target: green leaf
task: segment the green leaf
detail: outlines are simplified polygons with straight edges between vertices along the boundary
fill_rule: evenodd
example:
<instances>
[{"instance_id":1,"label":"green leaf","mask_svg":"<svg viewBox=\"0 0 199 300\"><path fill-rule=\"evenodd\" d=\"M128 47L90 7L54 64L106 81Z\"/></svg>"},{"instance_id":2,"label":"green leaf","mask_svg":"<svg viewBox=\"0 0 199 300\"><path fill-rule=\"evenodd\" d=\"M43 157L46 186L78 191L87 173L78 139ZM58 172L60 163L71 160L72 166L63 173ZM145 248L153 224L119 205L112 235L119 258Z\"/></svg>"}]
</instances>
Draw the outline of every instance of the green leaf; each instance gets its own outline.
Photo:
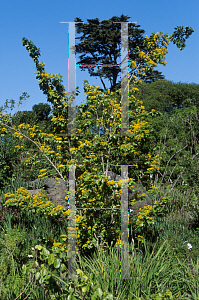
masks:
<instances>
[{"instance_id":1,"label":"green leaf","mask_svg":"<svg viewBox=\"0 0 199 300\"><path fill-rule=\"evenodd\" d=\"M24 265L23 264L22 269L23 274L26 274L26 269L27 271L26 265Z\"/></svg>"},{"instance_id":2,"label":"green leaf","mask_svg":"<svg viewBox=\"0 0 199 300\"><path fill-rule=\"evenodd\" d=\"M44 247L40 245L36 245L35 248L36 249L40 250Z\"/></svg>"},{"instance_id":3,"label":"green leaf","mask_svg":"<svg viewBox=\"0 0 199 300\"><path fill-rule=\"evenodd\" d=\"M37 272L35 275L35 279L38 280L39 279L41 274L39 273L41 272Z\"/></svg>"},{"instance_id":4,"label":"green leaf","mask_svg":"<svg viewBox=\"0 0 199 300\"><path fill-rule=\"evenodd\" d=\"M76 300L76 297L75 297L71 295L69 295L67 299L68 300Z\"/></svg>"},{"instance_id":5,"label":"green leaf","mask_svg":"<svg viewBox=\"0 0 199 300\"><path fill-rule=\"evenodd\" d=\"M82 287L82 292L85 293L86 293L87 289L86 285L85 287Z\"/></svg>"},{"instance_id":6,"label":"green leaf","mask_svg":"<svg viewBox=\"0 0 199 300\"><path fill-rule=\"evenodd\" d=\"M70 287L69 290L70 293L73 293L74 292L74 288Z\"/></svg>"},{"instance_id":7,"label":"green leaf","mask_svg":"<svg viewBox=\"0 0 199 300\"><path fill-rule=\"evenodd\" d=\"M103 294L102 289L101 291L100 287L98 287L95 293L97 297L98 295L100 298Z\"/></svg>"},{"instance_id":8,"label":"green leaf","mask_svg":"<svg viewBox=\"0 0 199 300\"><path fill-rule=\"evenodd\" d=\"M50 265L54 263L54 255L51 253L48 258L48 265Z\"/></svg>"},{"instance_id":9,"label":"green leaf","mask_svg":"<svg viewBox=\"0 0 199 300\"><path fill-rule=\"evenodd\" d=\"M84 272L82 270L78 269L76 270L77 274L81 274L80 275Z\"/></svg>"},{"instance_id":10,"label":"green leaf","mask_svg":"<svg viewBox=\"0 0 199 300\"><path fill-rule=\"evenodd\" d=\"M48 273L46 268L42 268L41 273L42 278L43 277L47 275L47 273Z\"/></svg>"},{"instance_id":11,"label":"green leaf","mask_svg":"<svg viewBox=\"0 0 199 300\"><path fill-rule=\"evenodd\" d=\"M43 248L41 253L45 256L46 256L47 259L50 253L47 249L43 247Z\"/></svg>"},{"instance_id":12,"label":"green leaf","mask_svg":"<svg viewBox=\"0 0 199 300\"><path fill-rule=\"evenodd\" d=\"M63 272L67 269L66 268L65 264L61 264L61 272Z\"/></svg>"},{"instance_id":13,"label":"green leaf","mask_svg":"<svg viewBox=\"0 0 199 300\"><path fill-rule=\"evenodd\" d=\"M59 268L60 266L60 261L57 257L54 261L54 266L55 268Z\"/></svg>"}]
</instances>

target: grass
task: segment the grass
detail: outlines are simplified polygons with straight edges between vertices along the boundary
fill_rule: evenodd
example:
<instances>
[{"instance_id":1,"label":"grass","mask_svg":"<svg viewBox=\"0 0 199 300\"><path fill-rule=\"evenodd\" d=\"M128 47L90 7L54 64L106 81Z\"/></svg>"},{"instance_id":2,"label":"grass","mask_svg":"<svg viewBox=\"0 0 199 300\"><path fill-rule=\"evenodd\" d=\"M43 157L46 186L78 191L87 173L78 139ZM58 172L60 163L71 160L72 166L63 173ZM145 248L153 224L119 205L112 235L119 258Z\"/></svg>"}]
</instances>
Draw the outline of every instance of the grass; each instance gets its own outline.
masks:
<instances>
[{"instance_id":1,"label":"grass","mask_svg":"<svg viewBox=\"0 0 199 300\"><path fill-rule=\"evenodd\" d=\"M2 192L1 215L0 225L1 229L0 250L1 255L0 276L0 287L1 299L82 299L129 299L145 300L154 299L199 299L198 269L199 265L199 239L198 235L199 227L199 217L198 193L197 189L188 189L180 192L177 188L173 191L167 205L169 214L155 218L155 223L152 227L151 235L147 236L146 229L139 229L139 235L144 238L143 242L136 240L137 233L133 231L129 250L129 259L128 263L130 279L120 278L120 256L119 245L115 244L111 247L100 245L99 251L91 252L84 255L76 254L78 278L66 279L68 275L67 269L68 261L65 256L61 256L62 251L57 247L53 247L53 239L61 243L60 235L66 233L67 223L59 216L51 218L23 211L16 207L6 207L2 204L6 202L3 195L9 192L15 193L18 188L27 185L19 178ZM66 270L61 270L60 260L66 264ZM35 245L41 245L43 249L35 249ZM37 262L37 266L29 267L34 263ZM28 266L32 272L28 274Z\"/></svg>"}]
</instances>

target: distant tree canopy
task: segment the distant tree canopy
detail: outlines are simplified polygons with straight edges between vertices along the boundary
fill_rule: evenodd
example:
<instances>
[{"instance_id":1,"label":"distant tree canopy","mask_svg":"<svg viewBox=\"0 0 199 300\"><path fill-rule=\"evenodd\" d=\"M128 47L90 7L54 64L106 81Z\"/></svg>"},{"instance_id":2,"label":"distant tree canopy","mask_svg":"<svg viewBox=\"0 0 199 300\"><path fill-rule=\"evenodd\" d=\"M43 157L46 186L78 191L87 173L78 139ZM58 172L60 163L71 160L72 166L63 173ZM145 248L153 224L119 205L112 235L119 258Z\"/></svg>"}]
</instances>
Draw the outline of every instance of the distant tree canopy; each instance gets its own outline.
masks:
<instances>
[{"instance_id":1,"label":"distant tree canopy","mask_svg":"<svg viewBox=\"0 0 199 300\"><path fill-rule=\"evenodd\" d=\"M34 113L35 111L35 113L37 117L38 121L48 120L49 118L49 116L51 109L50 105L46 103L45 104L41 103L38 104L33 106L32 109Z\"/></svg>"},{"instance_id":2,"label":"distant tree canopy","mask_svg":"<svg viewBox=\"0 0 199 300\"><path fill-rule=\"evenodd\" d=\"M35 112L31 111L19 111L13 115L12 118L12 124L16 126L17 126L24 123L26 124L30 124L31 126L35 124L36 120L36 116Z\"/></svg>"},{"instance_id":3,"label":"distant tree canopy","mask_svg":"<svg viewBox=\"0 0 199 300\"><path fill-rule=\"evenodd\" d=\"M136 86L139 90L136 95L137 98L142 101L144 106L147 111L154 109L163 113L168 113L172 111L176 108L182 109L183 108L192 105L196 105L199 109L199 84L191 83L190 84L186 83L180 83L182 82L174 83L173 81L165 80L159 80L149 84L144 82L136 84ZM130 83L130 89L134 85Z\"/></svg>"},{"instance_id":4,"label":"distant tree canopy","mask_svg":"<svg viewBox=\"0 0 199 300\"><path fill-rule=\"evenodd\" d=\"M49 113L50 115L51 108L49 104L45 103L40 103L38 104L37 104L32 107L32 111L19 111L15 114L12 117L12 119L13 125L17 126L23 123L33 125L36 123L46 120L46 121L50 120Z\"/></svg>"}]
</instances>

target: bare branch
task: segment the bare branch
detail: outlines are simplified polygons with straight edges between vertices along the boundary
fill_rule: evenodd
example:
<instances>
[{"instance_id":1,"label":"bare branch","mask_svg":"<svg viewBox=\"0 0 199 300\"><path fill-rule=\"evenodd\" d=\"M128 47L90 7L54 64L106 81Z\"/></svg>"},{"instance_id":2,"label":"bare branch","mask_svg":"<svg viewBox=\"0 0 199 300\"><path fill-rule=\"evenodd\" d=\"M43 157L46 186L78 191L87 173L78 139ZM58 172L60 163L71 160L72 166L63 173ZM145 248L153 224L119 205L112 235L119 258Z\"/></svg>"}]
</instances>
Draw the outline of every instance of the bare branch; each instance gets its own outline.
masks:
<instances>
[{"instance_id":1,"label":"bare branch","mask_svg":"<svg viewBox=\"0 0 199 300\"><path fill-rule=\"evenodd\" d=\"M170 195L174 188L177 182L183 173L186 168L185 166L184 168L179 176L176 180L174 184L169 192L169 196ZM199 153L196 153L192 158L192 159L196 158L194 157L199 154Z\"/></svg>"},{"instance_id":2,"label":"bare branch","mask_svg":"<svg viewBox=\"0 0 199 300\"><path fill-rule=\"evenodd\" d=\"M161 185L163 181L163 180L165 176L166 170L168 166L168 165L173 157L178 153L187 147L189 146L187 144L186 146L179 150L171 156L171 157L167 163L164 173L162 178ZM161 190L161 187L160 188Z\"/></svg>"}]
</instances>

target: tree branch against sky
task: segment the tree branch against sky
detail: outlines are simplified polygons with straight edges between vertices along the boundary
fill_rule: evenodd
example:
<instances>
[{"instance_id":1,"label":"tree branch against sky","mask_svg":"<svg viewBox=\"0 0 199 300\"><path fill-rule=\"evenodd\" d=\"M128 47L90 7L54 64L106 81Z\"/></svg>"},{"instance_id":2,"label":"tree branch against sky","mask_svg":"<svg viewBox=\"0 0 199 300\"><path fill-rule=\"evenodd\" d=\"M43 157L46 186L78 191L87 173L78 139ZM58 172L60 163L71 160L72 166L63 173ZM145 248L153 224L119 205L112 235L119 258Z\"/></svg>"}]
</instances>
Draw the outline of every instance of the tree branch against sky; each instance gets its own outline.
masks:
<instances>
[{"instance_id":1,"label":"tree branch against sky","mask_svg":"<svg viewBox=\"0 0 199 300\"><path fill-rule=\"evenodd\" d=\"M118 74L121 72L120 66L108 67L99 67L99 64L111 64L118 65L117 58L121 58L121 24L114 22L127 22L130 17L122 15L119 17L114 16L108 20L103 20L101 23L98 18L92 19L87 19L88 24L83 24L81 18L76 17L75 22L80 22L75 25L77 34L82 33L83 35L75 38L82 41L75 46L75 53L84 53L80 55L80 60L76 64L96 64L97 70L98 71L94 72L94 67L88 67L88 71L90 76L100 77L103 87L102 91L105 91L107 88L104 82L103 78L107 78L110 82L110 91L116 91L121 86L121 80L117 81ZM134 61L138 63L141 62L142 68L146 66L145 62L143 66L143 61L136 54L143 51L145 55L149 55L149 50L146 46L144 34L145 30L138 28L141 26L129 22L128 27L128 52L129 62ZM164 44L164 39L167 37L181 50L185 48L185 40L191 35L194 30L190 27L178 26L172 35L168 36L168 34L162 35ZM145 82L153 82L160 79L164 79L162 73L152 67L145 69L145 73L137 74L138 78ZM129 75L133 75L133 69L129 63L129 68L132 68ZM81 70L85 71L85 67L79 66ZM160 62L157 58L156 67ZM157 46L156 44L151 46Z\"/></svg>"},{"instance_id":2,"label":"tree branch against sky","mask_svg":"<svg viewBox=\"0 0 199 300\"><path fill-rule=\"evenodd\" d=\"M113 22L128 22L129 17L122 14L120 18L115 16L110 19L99 22L99 18L93 19L86 19L90 24L86 24L76 23L76 32L84 34L80 37L76 37L76 39L80 39L82 42L76 45L76 53L85 53L80 56L80 61L76 64L111 64L118 65L117 58L120 58L121 54L121 24ZM138 45L140 49L143 52L145 48L143 44L144 41L143 36L145 30L139 28L140 26L133 23L129 23L128 26L129 48L129 60L135 60L136 56L135 49ZM94 67L88 67L88 71L91 76L99 76L103 86L104 90L106 90L106 87L103 78L108 78L111 85L110 90L114 91L117 83L117 79L118 75L121 71L120 66L108 67L101 67L97 66L97 72L94 72ZM156 71L155 76L161 79L165 78L160 73ZM74 22L82 22L81 18L76 18ZM85 71L85 67L80 67L81 70ZM149 72L150 77L152 72ZM92 56L88 56L89 53Z\"/></svg>"}]
</instances>

